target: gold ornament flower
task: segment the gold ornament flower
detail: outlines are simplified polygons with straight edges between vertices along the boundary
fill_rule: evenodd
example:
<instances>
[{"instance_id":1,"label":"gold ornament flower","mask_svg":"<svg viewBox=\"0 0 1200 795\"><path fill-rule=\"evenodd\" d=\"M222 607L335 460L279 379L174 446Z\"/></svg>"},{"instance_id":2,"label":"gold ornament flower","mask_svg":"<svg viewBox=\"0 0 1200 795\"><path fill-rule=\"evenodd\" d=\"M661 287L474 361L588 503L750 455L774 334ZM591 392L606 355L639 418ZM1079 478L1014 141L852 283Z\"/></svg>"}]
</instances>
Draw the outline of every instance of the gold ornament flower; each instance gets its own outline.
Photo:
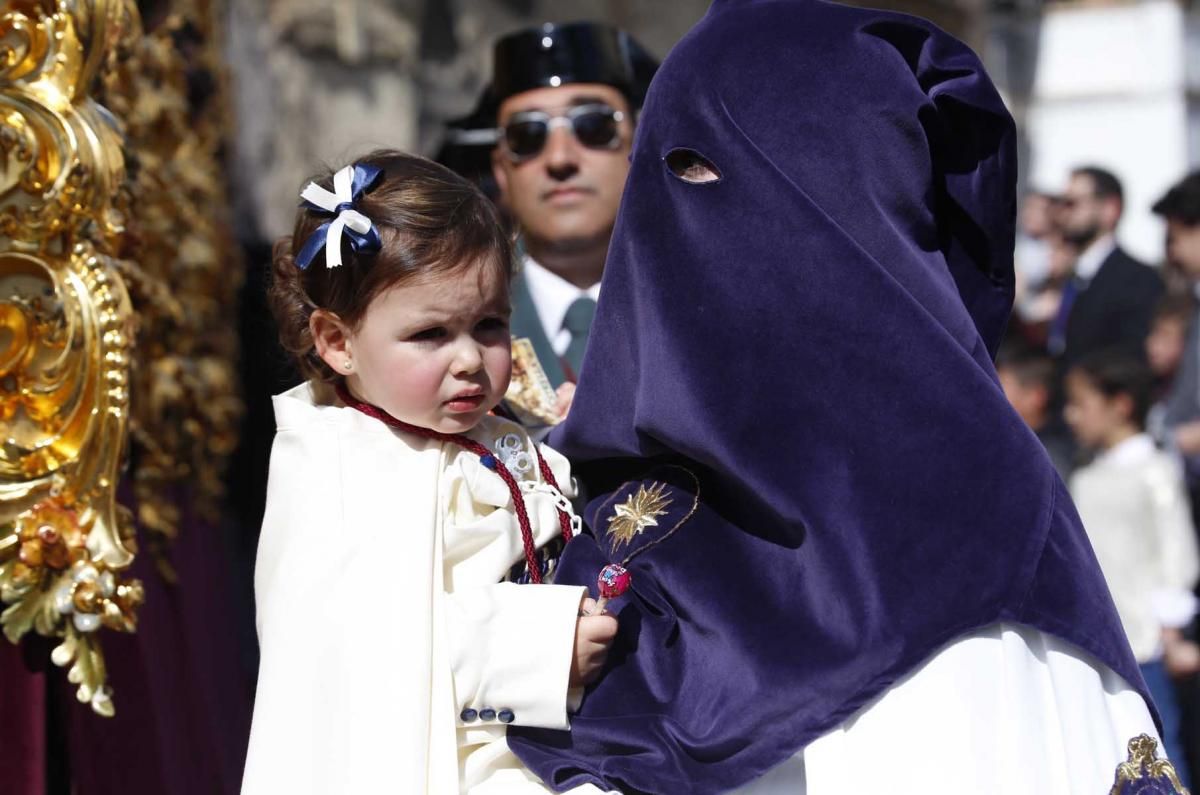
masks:
<instances>
[{"instance_id":1,"label":"gold ornament flower","mask_svg":"<svg viewBox=\"0 0 1200 795\"><path fill-rule=\"evenodd\" d=\"M59 500L51 499L39 504L19 522L20 551L19 558L22 563L31 568L47 568L55 570L62 570L70 566L73 562L87 557L86 542L87 527L82 524L78 513L68 508Z\"/></svg>"},{"instance_id":2,"label":"gold ornament flower","mask_svg":"<svg viewBox=\"0 0 1200 795\"><path fill-rule=\"evenodd\" d=\"M665 496L666 484L656 483L649 488L643 485L621 505L615 506L614 515L608 519L607 533L613 540L614 550L629 543L647 528L658 525L657 517L664 515L671 502L671 498Z\"/></svg>"},{"instance_id":3,"label":"gold ornament flower","mask_svg":"<svg viewBox=\"0 0 1200 795\"><path fill-rule=\"evenodd\" d=\"M122 582L116 573L86 561L82 561L74 566L70 578L64 578L54 593L55 607L62 616L71 616L76 630L86 633L95 631L102 625L118 631L131 632L136 629L136 610L144 599L143 586L136 580Z\"/></svg>"}]
</instances>

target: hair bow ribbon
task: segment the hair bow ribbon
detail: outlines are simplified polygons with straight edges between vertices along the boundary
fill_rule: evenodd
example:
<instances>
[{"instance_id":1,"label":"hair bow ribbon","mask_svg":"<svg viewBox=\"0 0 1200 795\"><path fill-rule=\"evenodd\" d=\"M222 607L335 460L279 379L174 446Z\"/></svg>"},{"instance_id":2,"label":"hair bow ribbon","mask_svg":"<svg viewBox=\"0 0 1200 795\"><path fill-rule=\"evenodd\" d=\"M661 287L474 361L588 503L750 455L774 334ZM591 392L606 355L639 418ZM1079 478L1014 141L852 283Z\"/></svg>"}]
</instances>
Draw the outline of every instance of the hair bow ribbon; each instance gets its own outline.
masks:
<instances>
[{"instance_id":1,"label":"hair bow ribbon","mask_svg":"<svg viewBox=\"0 0 1200 795\"><path fill-rule=\"evenodd\" d=\"M296 266L302 270L308 267L323 247L327 268L336 268L342 265L342 239L344 234L355 252L378 251L381 246L381 239L371 220L352 206L377 183L384 172L376 166L357 164L345 167L334 174L332 192L311 181L300 194L304 204L317 211L334 214L335 218L322 224L309 237L296 258Z\"/></svg>"}]
</instances>

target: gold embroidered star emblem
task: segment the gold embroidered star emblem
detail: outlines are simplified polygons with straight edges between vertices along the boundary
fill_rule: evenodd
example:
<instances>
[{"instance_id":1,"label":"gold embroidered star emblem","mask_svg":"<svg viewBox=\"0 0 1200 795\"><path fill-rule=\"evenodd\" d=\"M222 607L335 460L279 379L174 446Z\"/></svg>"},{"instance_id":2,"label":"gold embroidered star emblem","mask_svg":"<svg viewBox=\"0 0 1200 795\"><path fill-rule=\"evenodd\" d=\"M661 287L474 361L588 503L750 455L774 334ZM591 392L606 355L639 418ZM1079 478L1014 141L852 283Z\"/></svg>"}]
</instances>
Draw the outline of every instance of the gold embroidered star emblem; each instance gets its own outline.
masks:
<instances>
[{"instance_id":1,"label":"gold embroidered star emblem","mask_svg":"<svg viewBox=\"0 0 1200 795\"><path fill-rule=\"evenodd\" d=\"M636 494L632 495L622 504L615 506L614 515L609 518L607 532L613 542L614 550L631 542L635 536L640 535L646 528L658 525L657 517L664 515L672 500L664 494L667 484L655 483L649 489L644 485L640 486Z\"/></svg>"}]
</instances>

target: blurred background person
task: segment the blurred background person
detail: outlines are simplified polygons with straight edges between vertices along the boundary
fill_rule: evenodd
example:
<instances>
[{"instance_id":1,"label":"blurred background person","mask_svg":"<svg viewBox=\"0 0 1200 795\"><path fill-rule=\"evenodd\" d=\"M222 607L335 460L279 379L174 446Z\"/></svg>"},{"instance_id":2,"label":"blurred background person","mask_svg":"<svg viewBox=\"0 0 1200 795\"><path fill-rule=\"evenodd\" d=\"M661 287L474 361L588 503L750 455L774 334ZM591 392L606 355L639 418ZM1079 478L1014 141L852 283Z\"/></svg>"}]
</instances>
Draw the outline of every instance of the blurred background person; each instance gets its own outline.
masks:
<instances>
[{"instance_id":1,"label":"blurred background person","mask_svg":"<svg viewBox=\"0 0 1200 795\"><path fill-rule=\"evenodd\" d=\"M1186 461L1190 488L1194 503L1200 486L1200 324L1195 308L1189 321L1183 353L1171 389L1167 395L1161 423L1160 440L1169 447L1178 450ZM1153 207L1153 211L1165 220L1167 227L1167 256L1172 265L1188 276L1194 286L1200 279L1200 172L1193 172L1172 187Z\"/></svg>"},{"instance_id":2,"label":"blurred background person","mask_svg":"<svg viewBox=\"0 0 1200 795\"><path fill-rule=\"evenodd\" d=\"M1013 331L1024 343L1037 349L1046 350L1051 325L1059 311L1064 287L1069 279L1078 254L1078 248L1066 240L1061 229L1062 203L1059 197L1046 192L1033 191L1025 195L1018 217L1018 235L1014 257L1017 279L1011 324Z\"/></svg>"},{"instance_id":3,"label":"blurred background person","mask_svg":"<svg viewBox=\"0 0 1200 795\"><path fill-rule=\"evenodd\" d=\"M1063 238L1080 250L1070 278L1065 284L1059 308L1051 325L1047 342L1049 351L1060 359L1064 372L1075 362L1095 351L1116 347L1141 356L1152 312L1164 289L1162 280L1155 270L1131 257L1118 245L1115 234L1124 209L1124 195L1121 183L1111 172L1096 166L1085 166L1074 169L1061 198L1063 209L1061 216Z\"/></svg>"},{"instance_id":4,"label":"blurred background person","mask_svg":"<svg viewBox=\"0 0 1200 795\"><path fill-rule=\"evenodd\" d=\"M1049 276L1049 258L1050 240L1057 232L1053 212L1054 197L1046 191L1032 190L1025 194L1018 214L1018 227L1014 257L1018 280L1028 283L1038 283Z\"/></svg>"},{"instance_id":5,"label":"blurred background person","mask_svg":"<svg viewBox=\"0 0 1200 795\"><path fill-rule=\"evenodd\" d=\"M1069 487L1111 592L1129 641L1161 716L1164 750L1186 784L1189 775L1180 734L1180 708L1167 668L1178 656L1192 660L1197 649L1181 633L1196 614L1196 600L1192 592L1200 575L1200 560L1182 475L1176 458L1158 449L1143 427L1153 388L1153 374L1140 358L1117 349L1090 353L1072 366L1066 377L1067 404L1066 417L1080 446L1095 453L1095 458L1072 475Z\"/></svg>"},{"instance_id":6,"label":"blurred background person","mask_svg":"<svg viewBox=\"0 0 1200 795\"><path fill-rule=\"evenodd\" d=\"M1168 291L1155 309L1145 347L1146 360L1154 377L1154 402L1147 420L1147 431L1158 440L1165 438L1165 425L1168 399L1184 358L1189 328L1197 303L1191 292L1180 292Z\"/></svg>"},{"instance_id":7,"label":"blurred background person","mask_svg":"<svg viewBox=\"0 0 1200 795\"><path fill-rule=\"evenodd\" d=\"M1054 197L1044 191L1032 190L1024 195L1019 208L1014 260L1016 279L1016 310L1023 315L1025 311L1026 297L1049 279L1051 239L1057 232L1054 221L1053 205Z\"/></svg>"},{"instance_id":8,"label":"blurred background person","mask_svg":"<svg viewBox=\"0 0 1200 795\"><path fill-rule=\"evenodd\" d=\"M1193 172L1174 184L1152 207L1153 212L1166 222L1166 253L1169 266L1187 278L1190 283L1185 292L1179 294L1179 300L1193 308L1187 320L1183 351L1165 395L1152 414L1150 428L1164 447L1175 452L1183 459L1186 486L1191 499L1194 528L1200 499L1200 313L1195 301L1196 283L1200 282L1200 172ZM1193 770L1200 768L1200 664L1199 653L1189 660L1180 654L1168 660L1179 683L1183 716L1183 729ZM1156 345L1163 350L1156 352L1148 350L1151 360L1161 359L1164 365L1169 361L1174 340L1166 341L1175 330L1163 329ZM1194 621L1189 634L1194 639L1198 631Z\"/></svg>"},{"instance_id":9,"label":"blurred background person","mask_svg":"<svg viewBox=\"0 0 1200 795\"><path fill-rule=\"evenodd\" d=\"M1010 403L1043 444L1060 476L1066 479L1071 472L1075 447L1069 430L1054 411L1055 365L1050 356L1017 340L1009 340L1000 349L996 363L1000 382Z\"/></svg>"}]
</instances>

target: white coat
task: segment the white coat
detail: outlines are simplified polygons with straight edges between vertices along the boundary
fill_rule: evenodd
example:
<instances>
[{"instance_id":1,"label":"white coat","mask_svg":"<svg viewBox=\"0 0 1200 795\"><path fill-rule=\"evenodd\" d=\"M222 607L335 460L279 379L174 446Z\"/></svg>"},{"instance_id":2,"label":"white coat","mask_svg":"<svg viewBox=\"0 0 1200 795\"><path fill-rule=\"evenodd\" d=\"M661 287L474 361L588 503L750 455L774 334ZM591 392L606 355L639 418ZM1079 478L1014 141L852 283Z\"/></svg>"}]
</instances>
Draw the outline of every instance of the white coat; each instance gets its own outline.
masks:
<instances>
[{"instance_id":1,"label":"white coat","mask_svg":"<svg viewBox=\"0 0 1200 795\"><path fill-rule=\"evenodd\" d=\"M277 432L272 452L266 510L256 563L255 584L261 664L242 792L248 795L320 793L453 793L548 792L507 750L503 717L518 725L566 729L569 668L582 587L500 583L511 567L525 558L508 487L472 453L457 446L393 431L383 423L335 401L321 402L307 383L274 398ZM553 494L532 491L525 498L538 547L561 534ZM530 455L533 445L518 426L489 416L468 435L490 448L513 433ZM569 492L571 481L565 458L541 448L561 487ZM519 478L540 483L536 463Z\"/></svg>"}]
</instances>

